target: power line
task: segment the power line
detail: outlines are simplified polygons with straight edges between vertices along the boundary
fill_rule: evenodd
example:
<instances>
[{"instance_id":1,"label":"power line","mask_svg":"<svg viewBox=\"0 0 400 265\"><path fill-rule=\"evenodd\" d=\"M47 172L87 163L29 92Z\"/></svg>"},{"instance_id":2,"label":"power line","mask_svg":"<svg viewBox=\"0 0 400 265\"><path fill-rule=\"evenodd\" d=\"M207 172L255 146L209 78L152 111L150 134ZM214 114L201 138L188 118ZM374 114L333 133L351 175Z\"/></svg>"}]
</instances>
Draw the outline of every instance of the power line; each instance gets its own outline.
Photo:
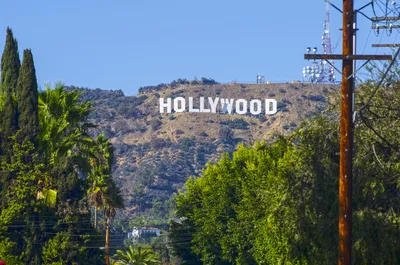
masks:
<instances>
[{"instance_id":1,"label":"power line","mask_svg":"<svg viewBox=\"0 0 400 265\"><path fill-rule=\"evenodd\" d=\"M369 106L372 100L375 96L378 90L381 86L384 80L389 72L395 61L400 51L400 49L399 47L395 55L393 60L392 60L390 64L387 68L384 74L376 86L371 95L367 101L367 103L362 106L359 111L360 112L362 111Z\"/></svg>"},{"instance_id":2,"label":"power line","mask_svg":"<svg viewBox=\"0 0 400 265\"><path fill-rule=\"evenodd\" d=\"M393 64L394 60L391 57L378 55L353 55L356 48L356 16L357 12L371 4L374 13L377 18L374 1L364 6L358 10L354 10L354 0L343 1L343 24L342 28L343 32L343 43L342 48L343 50L341 55L315 55L305 54L305 59L323 59L327 61L330 59L342 60L342 87L341 106L340 129L340 159L339 170L340 174L339 179L339 250L338 261L339 265L351 265L352 247L352 217L353 213L352 204L353 157L354 135L354 124L355 116L354 104L355 76L356 70L354 61L359 59L368 61L377 59L384 60L391 59ZM385 15L388 13L384 11Z\"/></svg>"}]
</instances>

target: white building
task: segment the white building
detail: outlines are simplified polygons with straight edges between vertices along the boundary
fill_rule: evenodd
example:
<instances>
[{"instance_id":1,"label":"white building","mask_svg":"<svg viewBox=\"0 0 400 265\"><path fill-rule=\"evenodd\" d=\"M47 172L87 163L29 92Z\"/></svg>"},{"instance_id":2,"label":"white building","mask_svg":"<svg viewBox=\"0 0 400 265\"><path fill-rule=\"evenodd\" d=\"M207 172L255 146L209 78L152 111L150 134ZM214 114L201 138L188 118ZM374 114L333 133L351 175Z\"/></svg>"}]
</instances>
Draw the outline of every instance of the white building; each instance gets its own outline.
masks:
<instances>
[{"instance_id":1,"label":"white building","mask_svg":"<svg viewBox=\"0 0 400 265\"><path fill-rule=\"evenodd\" d=\"M134 227L132 231L128 233L128 238L138 239L139 238L146 234L155 234L156 236L160 236L161 234L160 229L156 228L150 228L142 227L140 228Z\"/></svg>"}]
</instances>

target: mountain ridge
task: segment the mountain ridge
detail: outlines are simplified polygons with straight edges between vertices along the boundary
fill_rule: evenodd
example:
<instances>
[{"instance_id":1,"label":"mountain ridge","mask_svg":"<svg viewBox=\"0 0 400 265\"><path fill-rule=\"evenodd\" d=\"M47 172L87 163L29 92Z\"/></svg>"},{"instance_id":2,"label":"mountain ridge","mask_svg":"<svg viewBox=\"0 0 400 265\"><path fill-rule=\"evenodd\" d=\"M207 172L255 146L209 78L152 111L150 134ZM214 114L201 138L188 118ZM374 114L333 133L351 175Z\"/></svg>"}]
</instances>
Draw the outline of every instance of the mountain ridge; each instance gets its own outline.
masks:
<instances>
[{"instance_id":1,"label":"mountain ridge","mask_svg":"<svg viewBox=\"0 0 400 265\"><path fill-rule=\"evenodd\" d=\"M238 143L249 144L261 140L271 141L278 134L291 134L304 119L308 119L324 110L337 97L338 85L294 83L276 84L219 84L211 79L211 84L181 84L154 86L143 90L136 96L125 96L121 90L107 90L82 88L70 86L66 89L76 89L83 91L82 100L93 102L96 111L89 116L90 120L98 126L94 134L104 133L114 145L115 150L116 164L113 176L122 188L127 207L124 214L128 216L142 212L150 212L161 217L167 213L163 210L174 192L181 189L190 175L200 175L205 163L216 161L224 152L233 153ZM275 99L278 103L278 112L273 115L232 114L183 112L159 113L159 97L168 98L182 97L184 98L193 97L197 108L199 97L246 99Z\"/></svg>"}]
</instances>

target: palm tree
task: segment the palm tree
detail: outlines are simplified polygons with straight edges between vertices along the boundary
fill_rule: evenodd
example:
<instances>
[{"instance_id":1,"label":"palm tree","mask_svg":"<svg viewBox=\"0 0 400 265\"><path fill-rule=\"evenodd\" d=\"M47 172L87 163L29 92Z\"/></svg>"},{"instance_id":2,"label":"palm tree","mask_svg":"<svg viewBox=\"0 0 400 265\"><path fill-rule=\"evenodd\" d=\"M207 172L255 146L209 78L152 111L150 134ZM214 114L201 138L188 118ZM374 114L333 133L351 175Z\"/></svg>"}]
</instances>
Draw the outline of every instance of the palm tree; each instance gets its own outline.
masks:
<instances>
[{"instance_id":1,"label":"palm tree","mask_svg":"<svg viewBox=\"0 0 400 265\"><path fill-rule=\"evenodd\" d=\"M92 143L92 139L88 136L88 128L93 127L91 123L87 122L87 116L90 112L91 104L87 103L79 104L79 98L81 94L79 91L66 92L62 84L57 84L53 91L50 87L46 87L45 91L40 93L38 97L39 109L39 119L41 126L40 141L40 145L45 151L46 158L50 164L54 164L59 161L59 158L67 156L73 159L74 163L78 164L82 161L86 161L86 159L79 159L83 157L75 157L81 154L80 152L72 152L75 148L84 149Z\"/></svg>"},{"instance_id":2,"label":"palm tree","mask_svg":"<svg viewBox=\"0 0 400 265\"><path fill-rule=\"evenodd\" d=\"M39 115L39 119L41 130L38 138L42 152L44 156L44 163L50 166L57 164L62 159L67 158L68 164L72 164L75 169L76 167L88 170L87 161L85 158L85 152L78 152L78 150L84 151L92 141L88 134L88 128L93 126L87 120L87 115L89 114L91 105L87 103L79 104L79 98L81 94L78 91L66 92L62 84L57 84L54 90L48 85L45 91L38 94ZM53 182L54 178L50 176L43 176L39 183L41 189L37 191L37 199L42 201L45 205L51 208L55 208L57 199L57 191L54 187Z\"/></svg>"},{"instance_id":3,"label":"palm tree","mask_svg":"<svg viewBox=\"0 0 400 265\"><path fill-rule=\"evenodd\" d=\"M121 191L114 181L110 178L108 183L108 187L107 192L105 195L106 202L105 205L105 211L104 211L106 219L107 219L106 224L106 243L105 247L106 255L106 264L108 265L110 264L109 249L109 239L111 223L111 219L114 217L116 213L116 209L119 209L124 208L124 203L123 198L121 195Z\"/></svg>"},{"instance_id":4,"label":"palm tree","mask_svg":"<svg viewBox=\"0 0 400 265\"><path fill-rule=\"evenodd\" d=\"M152 250L147 248L135 247L131 245L127 248L125 252L121 250L117 250L117 254L113 257L118 261L114 264L121 265L152 265L161 264L161 262L157 253Z\"/></svg>"},{"instance_id":5,"label":"palm tree","mask_svg":"<svg viewBox=\"0 0 400 265\"><path fill-rule=\"evenodd\" d=\"M97 222L97 211L100 207L105 209L105 217L107 218L106 237L106 259L108 265L109 263L108 247L109 237L109 229L111 224L111 220L115 215L116 209L124 207L120 190L112 179L111 173L114 160L112 144L102 134L94 140L88 136L88 129L95 126L88 122L87 117L91 110L91 104L87 103L81 103L79 100L81 93L76 90L69 92L65 90L62 84L58 84L53 90L48 86L44 92L39 93L39 120L42 129L40 133L40 146L43 150L46 164L50 166L57 165L57 167L73 168L77 174L82 173L87 176L87 183L89 187L87 191L88 198L95 207L95 227ZM54 197L58 193L46 191L51 188L52 178L48 178L43 181L46 185L46 189L38 191L38 197L43 198L45 202Z\"/></svg>"},{"instance_id":6,"label":"palm tree","mask_svg":"<svg viewBox=\"0 0 400 265\"><path fill-rule=\"evenodd\" d=\"M107 183L109 176L104 174L104 170L102 166L97 166L92 169L88 176L89 188L87 191L88 197L89 202L93 205L94 211L94 228L97 228L97 214L98 210L102 208L105 204L106 200L105 199L105 194L107 193L108 185Z\"/></svg>"},{"instance_id":7,"label":"palm tree","mask_svg":"<svg viewBox=\"0 0 400 265\"><path fill-rule=\"evenodd\" d=\"M108 187L111 176L111 172L112 166L114 162L113 149L112 144L101 133L97 138L89 150L90 156L90 162L91 170L88 175L88 181L90 186L87 191L89 202L93 205L94 209L94 227L97 228L97 211L105 205L106 200L105 196L107 192Z\"/></svg>"}]
</instances>

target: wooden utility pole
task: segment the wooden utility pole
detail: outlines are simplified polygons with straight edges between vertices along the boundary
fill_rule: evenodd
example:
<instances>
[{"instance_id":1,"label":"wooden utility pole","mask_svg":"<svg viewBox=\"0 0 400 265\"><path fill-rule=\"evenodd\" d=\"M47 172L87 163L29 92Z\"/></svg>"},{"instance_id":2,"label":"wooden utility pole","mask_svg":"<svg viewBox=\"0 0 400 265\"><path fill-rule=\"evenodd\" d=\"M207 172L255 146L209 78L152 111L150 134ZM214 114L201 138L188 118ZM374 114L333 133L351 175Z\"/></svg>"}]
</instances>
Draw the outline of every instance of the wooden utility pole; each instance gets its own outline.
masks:
<instances>
[{"instance_id":1,"label":"wooden utility pole","mask_svg":"<svg viewBox=\"0 0 400 265\"><path fill-rule=\"evenodd\" d=\"M353 101L355 85L355 77L354 60L391 60L392 56L380 55L354 55L355 31L357 30L354 23L355 19L354 0L343 0L343 33L342 54L305 54L305 59L317 59L330 60L342 60L342 67L341 108L340 131L340 153L339 186L339 246L338 265L351 265L352 235L352 176L354 125L353 118L354 108Z\"/></svg>"},{"instance_id":2,"label":"wooden utility pole","mask_svg":"<svg viewBox=\"0 0 400 265\"><path fill-rule=\"evenodd\" d=\"M340 134L340 164L339 187L339 260L338 265L351 265L352 233L352 164L353 142L353 120L352 122L353 111L352 107L353 97L354 78L353 74L354 70L353 68L354 64L352 59L344 59L342 65L342 82L341 105ZM353 0L343 0L343 56L353 55L354 48L353 45L353 25L354 21L353 6Z\"/></svg>"}]
</instances>

